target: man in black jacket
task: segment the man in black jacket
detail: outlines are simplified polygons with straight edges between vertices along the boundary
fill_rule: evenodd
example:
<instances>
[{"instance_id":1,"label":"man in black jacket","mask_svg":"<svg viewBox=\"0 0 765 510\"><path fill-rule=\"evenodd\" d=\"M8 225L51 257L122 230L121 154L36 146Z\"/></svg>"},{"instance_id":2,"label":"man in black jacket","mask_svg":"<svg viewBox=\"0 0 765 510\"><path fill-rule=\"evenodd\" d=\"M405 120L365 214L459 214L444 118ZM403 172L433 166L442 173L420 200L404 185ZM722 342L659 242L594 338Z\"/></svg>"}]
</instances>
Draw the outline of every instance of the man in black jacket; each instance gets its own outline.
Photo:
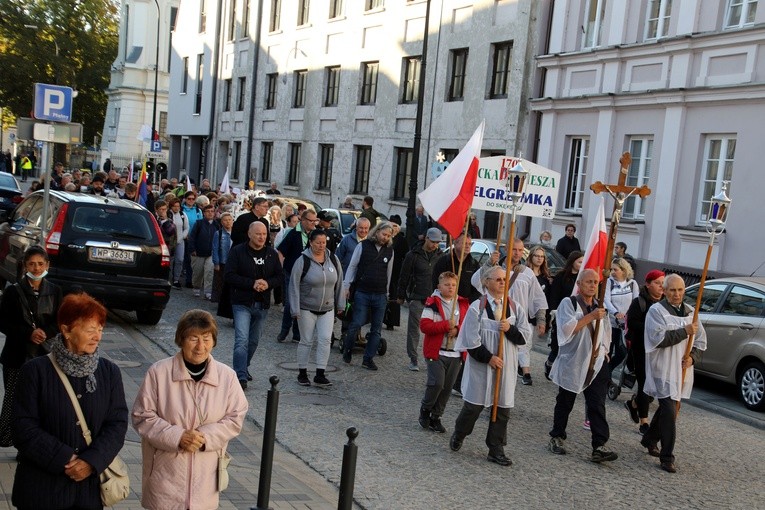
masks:
<instances>
[{"instance_id":1,"label":"man in black jacket","mask_svg":"<svg viewBox=\"0 0 765 510\"><path fill-rule=\"evenodd\" d=\"M203 218L194 223L188 238L191 260L193 284L195 297L201 296L209 300L211 297L214 266L212 260L212 245L214 236L218 229L214 217L214 208L211 204L203 207Z\"/></svg>"},{"instance_id":2,"label":"man in black jacket","mask_svg":"<svg viewBox=\"0 0 765 510\"><path fill-rule=\"evenodd\" d=\"M266 246L268 230L262 223L256 221L250 224L248 232L249 242L232 247L226 264L224 279L229 288L234 320L235 337L234 341L233 366L241 386L246 390L248 380L252 380L248 368L259 342L271 297L271 289L282 285L283 273L278 254L273 248Z\"/></svg>"},{"instance_id":3,"label":"man in black jacket","mask_svg":"<svg viewBox=\"0 0 765 510\"><path fill-rule=\"evenodd\" d=\"M418 354L420 334L420 329L419 325L423 310L425 301L434 291L432 274L433 269L441 253L438 246L442 236L440 230L436 228L429 228L421 245L417 244L406 256L403 262L399 278L397 296L399 304L408 299L409 305L409 314L407 326L407 353L410 359L409 371L419 371L418 362Z\"/></svg>"},{"instance_id":4,"label":"man in black jacket","mask_svg":"<svg viewBox=\"0 0 765 510\"><path fill-rule=\"evenodd\" d=\"M232 228L231 239L232 237L232 245L242 244L248 241L248 230L251 223L255 221L259 221L265 225L268 231L269 225L268 221L265 217L268 211L268 199L261 196L253 199L251 211L240 215L236 219ZM271 246L270 238L267 237L266 245Z\"/></svg>"}]
</instances>

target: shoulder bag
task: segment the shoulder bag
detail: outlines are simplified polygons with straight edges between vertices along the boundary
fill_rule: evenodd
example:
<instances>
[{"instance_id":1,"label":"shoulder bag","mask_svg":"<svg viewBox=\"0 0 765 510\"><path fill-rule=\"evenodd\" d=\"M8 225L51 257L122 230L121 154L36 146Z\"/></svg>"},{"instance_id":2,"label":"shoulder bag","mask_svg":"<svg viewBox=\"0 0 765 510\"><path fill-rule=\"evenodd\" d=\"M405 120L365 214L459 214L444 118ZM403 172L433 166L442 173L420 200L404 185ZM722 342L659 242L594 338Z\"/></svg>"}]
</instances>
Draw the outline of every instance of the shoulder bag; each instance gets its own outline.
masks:
<instances>
[{"instance_id":1,"label":"shoulder bag","mask_svg":"<svg viewBox=\"0 0 765 510\"><path fill-rule=\"evenodd\" d=\"M116 456L108 467L99 475L101 500L104 506L110 507L127 498L130 490L130 485L127 466L119 456ZM48 356L66 389L75 411L87 445L92 444L91 433L88 427L81 408L73 389L68 379L51 352Z\"/></svg>"}]
</instances>

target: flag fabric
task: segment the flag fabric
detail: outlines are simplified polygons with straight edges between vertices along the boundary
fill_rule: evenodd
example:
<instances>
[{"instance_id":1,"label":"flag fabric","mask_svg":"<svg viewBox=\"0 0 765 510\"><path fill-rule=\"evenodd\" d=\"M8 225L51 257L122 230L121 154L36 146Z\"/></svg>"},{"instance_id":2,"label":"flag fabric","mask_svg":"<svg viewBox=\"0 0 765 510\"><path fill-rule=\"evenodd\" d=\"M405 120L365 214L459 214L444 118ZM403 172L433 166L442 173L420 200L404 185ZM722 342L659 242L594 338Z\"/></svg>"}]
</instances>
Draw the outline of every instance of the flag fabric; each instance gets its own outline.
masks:
<instances>
[{"instance_id":1,"label":"flag fabric","mask_svg":"<svg viewBox=\"0 0 765 510\"><path fill-rule=\"evenodd\" d=\"M143 161L142 166L142 170L139 176L138 187L138 203L143 206L146 207L148 188L146 163L147 162Z\"/></svg>"},{"instance_id":2,"label":"flag fabric","mask_svg":"<svg viewBox=\"0 0 765 510\"><path fill-rule=\"evenodd\" d=\"M227 169L220 186L220 193L225 194L226 194L230 193L229 174L229 170L227 167Z\"/></svg>"},{"instance_id":3,"label":"flag fabric","mask_svg":"<svg viewBox=\"0 0 765 510\"><path fill-rule=\"evenodd\" d=\"M586 269L593 269L598 273L599 279L602 279L602 273L606 263L607 254L608 234L606 228L604 208L604 200L601 195L597 214L588 239L580 272Z\"/></svg>"},{"instance_id":4,"label":"flag fabric","mask_svg":"<svg viewBox=\"0 0 765 510\"><path fill-rule=\"evenodd\" d=\"M185 183L186 192L191 191L193 190L191 182L188 173L186 176L186 185Z\"/></svg>"},{"instance_id":5,"label":"flag fabric","mask_svg":"<svg viewBox=\"0 0 765 510\"><path fill-rule=\"evenodd\" d=\"M464 228L474 195L485 123L483 120L468 142L440 176L418 196L425 211L447 231L454 238L458 237Z\"/></svg>"},{"instance_id":6,"label":"flag fabric","mask_svg":"<svg viewBox=\"0 0 765 510\"><path fill-rule=\"evenodd\" d=\"M134 163L134 159L131 156L131 159L128 174L128 182L133 182Z\"/></svg>"}]
</instances>

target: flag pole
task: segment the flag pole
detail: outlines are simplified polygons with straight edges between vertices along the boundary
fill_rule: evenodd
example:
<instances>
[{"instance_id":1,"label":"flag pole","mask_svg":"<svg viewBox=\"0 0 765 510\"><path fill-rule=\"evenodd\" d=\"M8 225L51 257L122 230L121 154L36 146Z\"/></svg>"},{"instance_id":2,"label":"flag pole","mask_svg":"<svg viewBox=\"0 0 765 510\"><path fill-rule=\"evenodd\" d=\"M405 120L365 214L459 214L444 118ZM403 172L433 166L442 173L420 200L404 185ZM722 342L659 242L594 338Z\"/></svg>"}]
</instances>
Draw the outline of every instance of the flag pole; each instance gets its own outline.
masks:
<instances>
[{"instance_id":1,"label":"flag pole","mask_svg":"<svg viewBox=\"0 0 765 510\"><path fill-rule=\"evenodd\" d=\"M450 328L454 327L454 318L458 302L460 280L463 267L464 255L460 259L457 274L457 287L449 320ZM467 246L467 233L469 225L470 213L469 209L466 218L466 222L462 234L463 240L461 253L464 254ZM470 256L469 252L467 256Z\"/></svg>"},{"instance_id":2,"label":"flag pole","mask_svg":"<svg viewBox=\"0 0 765 510\"><path fill-rule=\"evenodd\" d=\"M499 217L499 222L498 227L496 244L497 252L500 252L501 242L501 238L503 227L503 222L505 214L503 212Z\"/></svg>"}]
</instances>

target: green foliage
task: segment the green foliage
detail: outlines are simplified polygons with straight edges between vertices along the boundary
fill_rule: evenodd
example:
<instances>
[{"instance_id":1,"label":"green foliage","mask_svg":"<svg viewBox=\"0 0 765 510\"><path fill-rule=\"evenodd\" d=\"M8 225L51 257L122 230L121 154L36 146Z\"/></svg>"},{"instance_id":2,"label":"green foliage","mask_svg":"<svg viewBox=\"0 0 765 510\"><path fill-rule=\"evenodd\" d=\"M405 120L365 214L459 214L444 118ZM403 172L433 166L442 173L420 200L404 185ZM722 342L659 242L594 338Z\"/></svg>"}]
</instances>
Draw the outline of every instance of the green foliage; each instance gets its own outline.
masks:
<instances>
[{"instance_id":1,"label":"green foliage","mask_svg":"<svg viewBox=\"0 0 765 510\"><path fill-rule=\"evenodd\" d=\"M74 103L72 122L82 123L84 127L84 141L92 140L94 135L102 129L107 101L105 91L109 85L111 65L117 55L119 22L119 7L115 0L1 0L0 5L0 104L15 116L29 117L33 108L33 83L45 83L69 86L79 91ZM24 25L37 26L30 29Z\"/></svg>"}]
</instances>

